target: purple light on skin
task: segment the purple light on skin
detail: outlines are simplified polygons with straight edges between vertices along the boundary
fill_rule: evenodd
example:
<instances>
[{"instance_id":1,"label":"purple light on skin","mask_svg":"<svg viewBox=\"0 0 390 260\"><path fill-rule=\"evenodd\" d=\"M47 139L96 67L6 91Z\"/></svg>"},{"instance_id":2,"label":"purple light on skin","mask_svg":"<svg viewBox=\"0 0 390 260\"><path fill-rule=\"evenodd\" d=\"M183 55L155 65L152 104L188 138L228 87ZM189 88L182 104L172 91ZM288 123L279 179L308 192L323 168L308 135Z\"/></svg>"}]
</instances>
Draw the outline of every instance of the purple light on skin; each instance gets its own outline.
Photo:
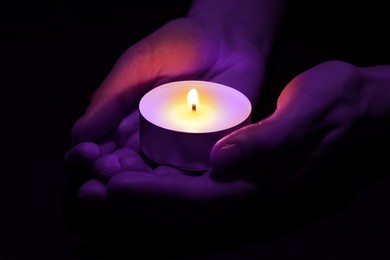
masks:
<instances>
[{"instance_id":1,"label":"purple light on skin","mask_svg":"<svg viewBox=\"0 0 390 260\"><path fill-rule=\"evenodd\" d=\"M221 84L204 81L179 81L164 84L152 90L142 98L139 105L140 115L140 136L141 148L146 155L156 162L188 170L206 170L210 168L210 151L216 142L233 131L250 123L251 103L241 92ZM199 93L199 105L187 101L187 96L195 88Z\"/></svg>"}]
</instances>

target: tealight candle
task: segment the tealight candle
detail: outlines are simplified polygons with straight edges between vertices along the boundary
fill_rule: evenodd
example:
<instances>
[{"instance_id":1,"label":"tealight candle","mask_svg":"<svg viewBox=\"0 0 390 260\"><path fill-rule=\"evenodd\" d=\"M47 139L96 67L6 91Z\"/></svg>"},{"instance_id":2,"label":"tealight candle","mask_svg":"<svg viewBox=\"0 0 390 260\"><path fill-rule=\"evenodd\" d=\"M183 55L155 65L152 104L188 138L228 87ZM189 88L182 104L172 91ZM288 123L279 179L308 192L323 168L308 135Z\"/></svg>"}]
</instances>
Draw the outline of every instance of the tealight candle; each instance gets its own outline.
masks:
<instances>
[{"instance_id":1,"label":"tealight candle","mask_svg":"<svg viewBox=\"0 0 390 260\"><path fill-rule=\"evenodd\" d=\"M250 123L251 109L251 104L248 98L242 93L230 87L215 82L187 80L167 83L154 88L143 96L139 103L140 119L140 142L143 153L151 159L158 163L188 170L206 170L210 168L210 152L214 144L220 139L235 130Z\"/></svg>"}]
</instances>

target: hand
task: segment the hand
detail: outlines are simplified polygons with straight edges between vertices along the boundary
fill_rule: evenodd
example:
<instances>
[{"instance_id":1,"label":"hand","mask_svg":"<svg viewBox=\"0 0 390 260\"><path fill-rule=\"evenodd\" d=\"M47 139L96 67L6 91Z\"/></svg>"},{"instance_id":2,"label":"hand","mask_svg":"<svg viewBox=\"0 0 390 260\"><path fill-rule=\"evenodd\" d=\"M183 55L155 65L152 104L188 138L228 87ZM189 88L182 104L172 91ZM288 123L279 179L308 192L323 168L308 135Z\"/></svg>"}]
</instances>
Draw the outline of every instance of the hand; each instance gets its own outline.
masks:
<instances>
[{"instance_id":1,"label":"hand","mask_svg":"<svg viewBox=\"0 0 390 260\"><path fill-rule=\"evenodd\" d=\"M172 81L186 79L195 79L212 81L228 85L241 91L254 102L258 95L264 71L264 58L255 44L243 37L232 35L223 35L214 33L193 19L183 18L170 22L158 30L128 49L119 59L105 80L93 95L91 102L86 112L75 125L72 131L72 137L78 141L94 140L106 134L115 127L130 110L134 110L143 94L154 87Z\"/></svg>"},{"instance_id":2,"label":"hand","mask_svg":"<svg viewBox=\"0 0 390 260\"><path fill-rule=\"evenodd\" d=\"M243 179L242 172L247 174L246 178L256 183L264 189L273 190L299 190L319 178L318 174L322 172L335 162L354 150L361 149L362 144L375 143L374 137L382 141L389 131L388 122L390 113L389 104L390 97L388 85L390 81L389 66L380 66L364 68L358 68L350 64L338 61L330 61L319 65L304 72L291 81L282 92L278 99L276 111L268 117L257 123L242 128L220 140L214 147L211 153L211 158L216 179L230 180ZM229 179L226 174L228 168L230 173Z\"/></svg>"},{"instance_id":3,"label":"hand","mask_svg":"<svg viewBox=\"0 0 390 260\"><path fill-rule=\"evenodd\" d=\"M214 206L229 202L236 203L238 198L252 195L256 189L254 185L241 180L227 184L215 182L210 177L210 172L197 176L190 176L186 173L166 166L153 167L140 154L139 141L138 113L137 104L142 95L152 88L169 81L188 79L194 79L212 81L228 85L241 91L254 103L259 93L264 71L265 58L251 41L239 36L215 34L191 19L178 19L167 24L157 31L131 47L122 55L100 87L93 95L91 103L85 114L81 117L72 130L72 136L78 143L67 152L66 159L67 164L83 161L93 166L94 178L83 185L80 190L80 196L86 199L101 202L127 198L130 202L137 198L138 204L144 198L158 199L167 203L173 203L185 207L190 201L209 210Z\"/></svg>"}]
</instances>

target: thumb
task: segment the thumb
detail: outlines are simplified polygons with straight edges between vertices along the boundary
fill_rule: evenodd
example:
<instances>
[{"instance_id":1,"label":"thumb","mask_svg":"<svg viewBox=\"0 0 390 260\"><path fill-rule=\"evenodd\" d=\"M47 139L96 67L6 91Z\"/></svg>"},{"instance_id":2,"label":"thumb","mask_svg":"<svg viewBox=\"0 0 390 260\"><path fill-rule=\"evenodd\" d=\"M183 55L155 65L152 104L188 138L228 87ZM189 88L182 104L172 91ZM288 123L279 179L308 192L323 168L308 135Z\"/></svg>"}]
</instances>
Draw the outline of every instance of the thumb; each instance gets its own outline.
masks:
<instances>
[{"instance_id":1,"label":"thumb","mask_svg":"<svg viewBox=\"0 0 390 260\"><path fill-rule=\"evenodd\" d=\"M251 129L256 127L253 123L252 125L246 126L224 137L217 142L213 147L211 151L210 156L211 163L214 169L229 169L230 167L238 165L245 157L244 152L242 147L242 143L246 141L246 132L251 132L250 128Z\"/></svg>"},{"instance_id":2,"label":"thumb","mask_svg":"<svg viewBox=\"0 0 390 260\"><path fill-rule=\"evenodd\" d=\"M218 141L214 146L210 154L213 167L217 169L227 168L243 164L252 158L254 154L258 154L262 151L269 151L274 149L283 142L283 136L287 134L282 130L283 126L279 123L275 115L272 115L259 122L248 125L233 132Z\"/></svg>"},{"instance_id":3,"label":"thumb","mask_svg":"<svg viewBox=\"0 0 390 260\"><path fill-rule=\"evenodd\" d=\"M135 48L131 48L126 51L116 63L111 71L99 87L93 94L89 105L85 113L81 116L72 129L71 136L75 141L89 141L102 136L107 133L115 126L119 123L124 113L128 111L131 107L135 105L140 96L146 92L153 84L152 72L144 67L145 60L137 54Z\"/></svg>"},{"instance_id":4,"label":"thumb","mask_svg":"<svg viewBox=\"0 0 390 260\"><path fill-rule=\"evenodd\" d=\"M81 116L73 127L71 131L71 138L75 141L91 141L98 137L102 136L106 133L115 125L119 122L122 113L120 108L118 104L113 100L109 100L103 104L96 106L92 106L90 105L84 115Z\"/></svg>"}]
</instances>

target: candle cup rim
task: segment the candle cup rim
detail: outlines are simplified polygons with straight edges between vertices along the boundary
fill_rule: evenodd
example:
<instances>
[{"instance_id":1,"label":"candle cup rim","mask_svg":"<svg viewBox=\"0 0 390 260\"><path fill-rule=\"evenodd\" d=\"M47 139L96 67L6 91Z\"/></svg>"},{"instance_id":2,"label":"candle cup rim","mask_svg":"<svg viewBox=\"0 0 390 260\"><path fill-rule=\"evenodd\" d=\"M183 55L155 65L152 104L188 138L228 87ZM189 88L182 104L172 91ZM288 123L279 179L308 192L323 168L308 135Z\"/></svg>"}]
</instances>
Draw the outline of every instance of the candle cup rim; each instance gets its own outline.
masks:
<instances>
[{"instance_id":1,"label":"candle cup rim","mask_svg":"<svg viewBox=\"0 0 390 260\"><path fill-rule=\"evenodd\" d=\"M154 88L149 91L140 99L138 107L141 116L150 123L155 125L163 129L180 133L193 134L202 134L219 132L228 130L244 122L250 118L252 113L252 105L248 97L238 90L223 84L210 81L196 80L182 80L180 81L174 81L162 84ZM241 100L246 107L246 115L241 120L227 126L208 130L190 131L192 130L180 130L164 125L159 122L154 121L149 119L145 112L143 108L145 100L151 95L153 95L157 92L167 87L173 87L178 84L199 84L201 88L205 88L224 87L219 89L221 91L233 93Z\"/></svg>"}]
</instances>

